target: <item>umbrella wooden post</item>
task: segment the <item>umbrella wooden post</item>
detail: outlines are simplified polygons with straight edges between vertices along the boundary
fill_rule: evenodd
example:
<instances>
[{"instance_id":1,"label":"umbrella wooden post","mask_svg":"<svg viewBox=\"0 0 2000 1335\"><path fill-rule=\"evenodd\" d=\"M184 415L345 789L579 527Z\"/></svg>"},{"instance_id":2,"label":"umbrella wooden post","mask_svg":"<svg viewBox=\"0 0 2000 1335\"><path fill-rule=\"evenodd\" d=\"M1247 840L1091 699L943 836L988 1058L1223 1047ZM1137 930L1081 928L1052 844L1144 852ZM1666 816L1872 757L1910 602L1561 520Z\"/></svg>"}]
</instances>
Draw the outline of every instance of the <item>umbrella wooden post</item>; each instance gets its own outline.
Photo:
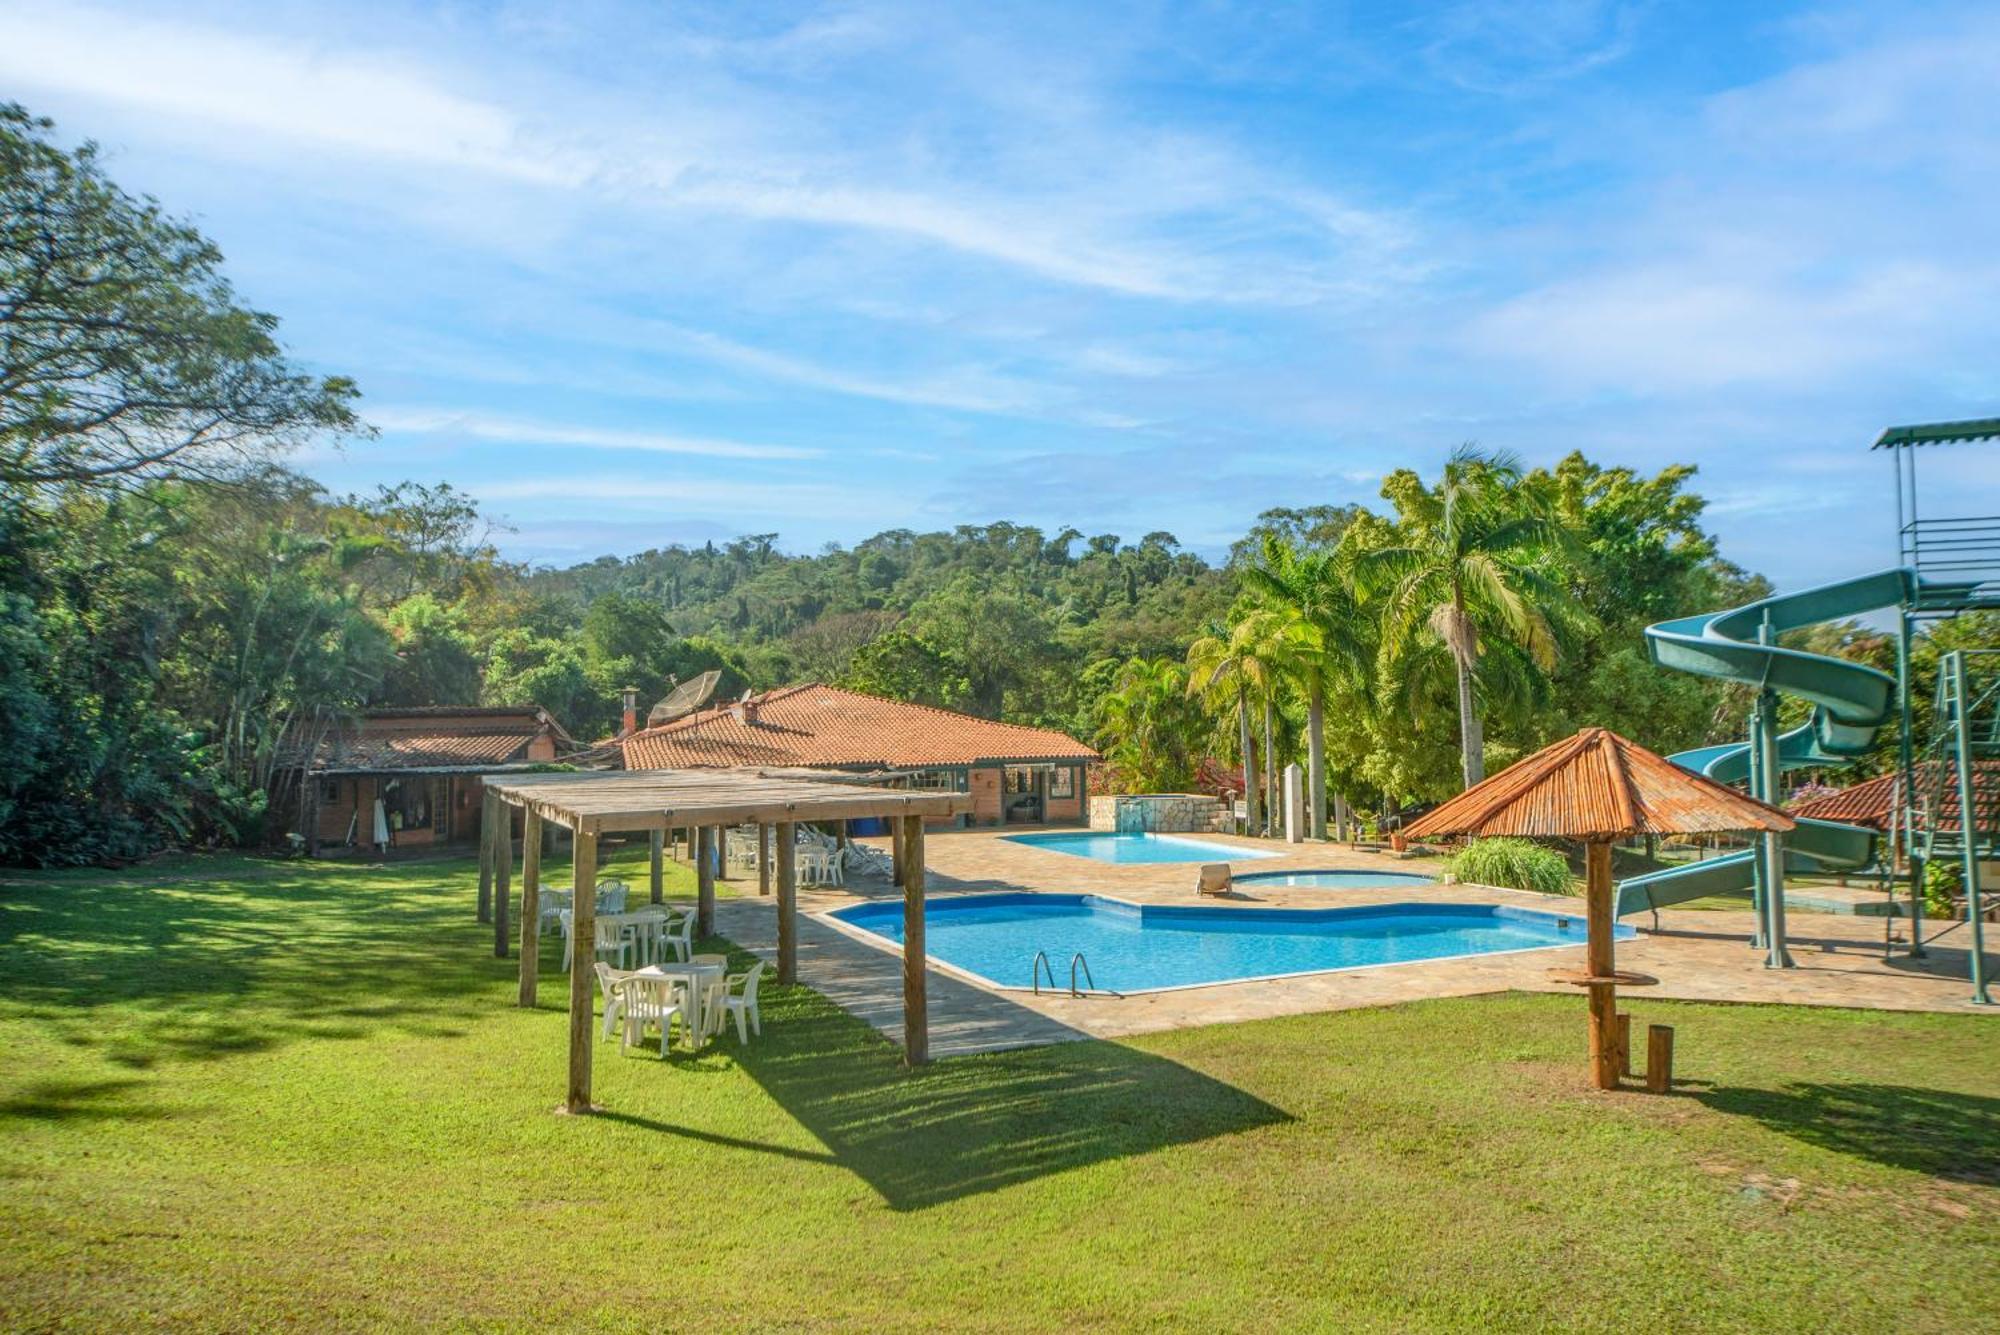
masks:
<instances>
[{"instance_id":1,"label":"umbrella wooden post","mask_svg":"<svg viewBox=\"0 0 2000 1335\"><path fill-rule=\"evenodd\" d=\"M1607 841L1591 841L1586 847L1587 969L1593 979L1608 979L1614 974L1613 916L1611 866L1611 844ZM1588 984L1590 1053L1594 1084L1601 1089L1618 1088L1620 1066L1615 984L1608 981L1593 981Z\"/></svg>"}]
</instances>

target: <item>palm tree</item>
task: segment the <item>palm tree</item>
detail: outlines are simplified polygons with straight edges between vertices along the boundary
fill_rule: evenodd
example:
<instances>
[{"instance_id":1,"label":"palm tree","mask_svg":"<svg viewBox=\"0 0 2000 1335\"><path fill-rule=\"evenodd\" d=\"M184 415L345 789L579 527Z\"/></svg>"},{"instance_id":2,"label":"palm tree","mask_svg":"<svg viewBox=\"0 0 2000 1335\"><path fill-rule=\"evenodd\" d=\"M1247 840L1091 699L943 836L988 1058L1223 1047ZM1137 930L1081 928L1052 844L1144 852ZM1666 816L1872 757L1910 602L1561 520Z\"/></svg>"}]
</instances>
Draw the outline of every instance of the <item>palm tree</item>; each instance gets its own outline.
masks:
<instances>
[{"instance_id":1,"label":"palm tree","mask_svg":"<svg viewBox=\"0 0 2000 1335\"><path fill-rule=\"evenodd\" d=\"M1579 618L1560 585L1541 568L1564 541L1564 531L1539 497L1523 486L1521 466L1511 455L1480 452L1468 443L1453 452L1434 491L1407 474L1387 487L1400 513L1387 544L1359 551L1353 561L1358 583L1383 597L1381 663L1386 679L1408 678L1426 645L1442 646L1455 670L1463 782L1468 788L1483 779L1483 736L1476 689L1484 658L1513 685L1522 672L1546 674L1557 657L1557 624Z\"/></svg>"},{"instance_id":2,"label":"palm tree","mask_svg":"<svg viewBox=\"0 0 2000 1335\"><path fill-rule=\"evenodd\" d=\"M1198 718L1186 694L1186 669L1172 659L1133 658L1120 667L1110 691L1099 699L1097 741L1109 761L1141 791L1171 791L1185 788L1192 781L1188 742Z\"/></svg>"},{"instance_id":3,"label":"palm tree","mask_svg":"<svg viewBox=\"0 0 2000 1335\"><path fill-rule=\"evenodd\" d=\"M1266 646L1279 670L1306 696L1308 716L1308 785L1310 797L1310 833L1315 840L1326 837L1325 706L1329 690L1364 679L1374 656L1365 616L1333 550L1302 550L1277 536L1266 536L1261 564L1245 568L1245 581L1262 606L1249 633Z\"/></svg>"},{"instance_id":4,"label":"palm tree","mask_svg":"<svg viewBox=\"0 0 2000 1335\"><path fill-rule=\"evenodd\" d=\"M1204 635L1191 645L1187 657L1187 692L1213 700L1219 696L1233 700L1237 717L1239 754L1241 761L1246 803L1246 830L1255 832L1260 826L1256 749L1252 743L1251 702L1253 694L1266 698L1278 675L1278 665L1256 633L1258 628L1252 616L1240 616L1232 626L1211 621ZM1269 718L1267 713L1265 742L1269 750Z\"/></svg>"}]
</instances>

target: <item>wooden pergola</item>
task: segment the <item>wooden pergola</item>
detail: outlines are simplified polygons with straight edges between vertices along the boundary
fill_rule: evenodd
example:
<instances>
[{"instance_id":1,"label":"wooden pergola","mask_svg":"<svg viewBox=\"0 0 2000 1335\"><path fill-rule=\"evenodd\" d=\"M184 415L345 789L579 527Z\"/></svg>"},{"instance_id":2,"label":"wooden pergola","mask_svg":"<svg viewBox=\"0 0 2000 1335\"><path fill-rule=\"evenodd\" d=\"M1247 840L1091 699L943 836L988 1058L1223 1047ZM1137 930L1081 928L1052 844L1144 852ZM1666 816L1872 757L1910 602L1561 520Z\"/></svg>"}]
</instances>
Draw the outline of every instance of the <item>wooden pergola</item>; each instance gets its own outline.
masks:
<instances>
[{"instance_id":1,"label":"wooden pergola","mask_svg":"<svg viewBox=\"0 0 2000 1335\"><path fill-rule=\"evenodd\" d=\"M645 833L651 837L651 900L662 901L662 839L669 829L696 830L699 932L713 932L715 852L723 827L746 823L776 827L778 981L796 982L797 954L795 824L880 817L890 820L896 877L904 895L904 1059L913 1066L928 1060L924 930L924 821L951 818L971 808L967 794L887 789L850 783L747 770L657 770L490 776L486 781L487 821L481 868L493 879L497 954L505 955L512 865L511 808L522 812L522 887L518 1005L536 1005L538 961L540 854L544 821L567 827L574 835L574 887L571 941L568 1111L581 1112L591 1108L597 845L602 834Z\"/></svg>"}]
</instances>

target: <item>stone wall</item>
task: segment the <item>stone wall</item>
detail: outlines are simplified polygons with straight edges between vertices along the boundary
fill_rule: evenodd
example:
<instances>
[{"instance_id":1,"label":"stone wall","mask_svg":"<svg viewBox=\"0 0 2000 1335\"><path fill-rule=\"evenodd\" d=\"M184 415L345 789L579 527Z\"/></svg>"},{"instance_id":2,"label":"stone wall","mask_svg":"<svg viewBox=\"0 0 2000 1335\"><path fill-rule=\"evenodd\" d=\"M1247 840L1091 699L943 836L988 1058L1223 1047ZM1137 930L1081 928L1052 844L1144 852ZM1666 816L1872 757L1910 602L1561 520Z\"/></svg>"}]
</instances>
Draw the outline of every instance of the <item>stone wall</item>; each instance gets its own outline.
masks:
<instances>
[{"instance_id":1,"label":"stone wall","mask_svg":"<svg viewBox=\"0 0 2000 1335\"><path fill-rule=\"evenodd\" d=\"M1202 833L1227 832L1231 825L1230 811L1221 799L1203 794L1127 794L1123 795L1095 795L1090 798L1090 825L1091 829L1119 832Z\"/></svg>"}]
</instances>

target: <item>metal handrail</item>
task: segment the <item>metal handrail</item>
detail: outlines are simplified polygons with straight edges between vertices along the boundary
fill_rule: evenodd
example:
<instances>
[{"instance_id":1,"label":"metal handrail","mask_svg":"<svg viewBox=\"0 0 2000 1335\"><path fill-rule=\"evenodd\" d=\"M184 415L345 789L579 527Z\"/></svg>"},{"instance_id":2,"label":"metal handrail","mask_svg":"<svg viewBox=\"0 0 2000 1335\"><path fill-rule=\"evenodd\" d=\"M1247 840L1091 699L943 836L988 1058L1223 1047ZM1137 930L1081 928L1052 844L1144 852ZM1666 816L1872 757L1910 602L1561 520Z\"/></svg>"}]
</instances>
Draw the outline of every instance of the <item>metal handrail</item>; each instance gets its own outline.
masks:
<instances>
[{"instance_id":1,"label":"metal handrail","mask_svg":"<svg viewBox=\"0 0 2000 1335\"><path fill-rule=\"evenodd\" d=\"M1048 959L1045 951L1038 951L1031 965L1032 983L1034 994L1039 995L1042 970L1046 968L1051 991L1055 991L1056 985L1052 964ZM1072 978L1072 993L1074 988Z\"/></svg>"},{"instance_id":2,"label":"metal handrail","mask_svg":"<svg viewBox=\"0 0 2000 1335\"><path fill-rule=\"evenodd\" d=\"M1094 982L1087 959L1081 951L1072 955L1071 965L1070 992L1072 996L1080 998L1087 994L1077 986L1077 970L1081 967L1084 981L1087 985L1089 993L1121 998L1125 995L1114 989L1099 989Z\"/></svg>"}]
</instances>

